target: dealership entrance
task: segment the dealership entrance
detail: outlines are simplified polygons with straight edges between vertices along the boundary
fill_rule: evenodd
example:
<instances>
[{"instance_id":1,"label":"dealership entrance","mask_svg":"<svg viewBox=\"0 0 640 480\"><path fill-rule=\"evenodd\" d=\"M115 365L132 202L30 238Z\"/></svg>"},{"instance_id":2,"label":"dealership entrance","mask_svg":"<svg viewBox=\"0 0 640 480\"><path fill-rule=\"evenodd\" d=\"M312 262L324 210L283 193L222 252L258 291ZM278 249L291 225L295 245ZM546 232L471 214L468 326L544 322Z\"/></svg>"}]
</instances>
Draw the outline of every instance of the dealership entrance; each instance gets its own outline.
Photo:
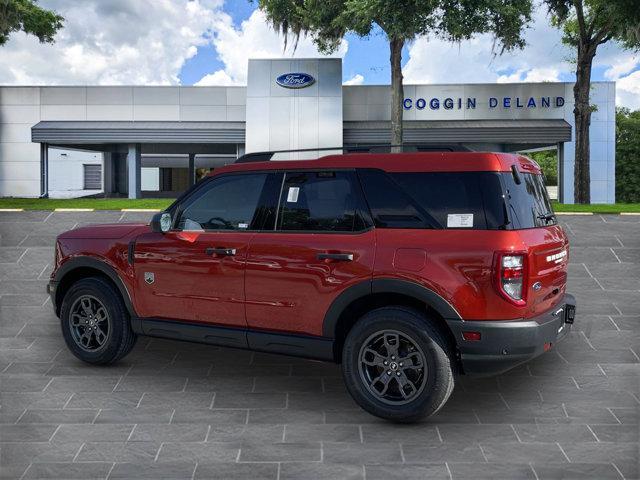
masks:
<instances>
[{"instance_id":1,"label":"dealership entrance","mask_svg":"<svg viewBox=\"0 0 640 480\"><path fill-rule=\"evenodd\" d=\"M105 196L126 196L130 198L153 197L175 197L195 183L206 171L233 161L242 153L244 141L244 125L232 123L201 122L197 125L166 122L75 122L43 121L32 127L32 139L41 143L41 158L43 175L41 189L47 194L49 170L48 148L93 150L103 153L104 175L103 191Z\"/></svg>"}]
</instances>

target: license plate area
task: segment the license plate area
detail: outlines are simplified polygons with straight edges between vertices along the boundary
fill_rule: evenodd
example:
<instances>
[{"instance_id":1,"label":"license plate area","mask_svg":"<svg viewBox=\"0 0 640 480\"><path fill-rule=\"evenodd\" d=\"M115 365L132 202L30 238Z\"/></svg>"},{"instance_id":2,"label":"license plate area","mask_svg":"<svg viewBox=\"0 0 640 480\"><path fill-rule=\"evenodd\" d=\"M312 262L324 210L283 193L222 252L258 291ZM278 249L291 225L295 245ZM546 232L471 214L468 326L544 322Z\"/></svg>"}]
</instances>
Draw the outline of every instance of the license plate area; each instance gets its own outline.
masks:
<instances>
[{"instance_id":1,"label":"license plate area","mask_svg":"<svg viewBox=\"0 0 640 480\"><path fill-rule=\"evenodd\" d=\"M573 324L574 323L575 315L575 306L573 305L565 305L564 312L564 319L565 323L569 324Z\"/></svg>"}]
</instances>

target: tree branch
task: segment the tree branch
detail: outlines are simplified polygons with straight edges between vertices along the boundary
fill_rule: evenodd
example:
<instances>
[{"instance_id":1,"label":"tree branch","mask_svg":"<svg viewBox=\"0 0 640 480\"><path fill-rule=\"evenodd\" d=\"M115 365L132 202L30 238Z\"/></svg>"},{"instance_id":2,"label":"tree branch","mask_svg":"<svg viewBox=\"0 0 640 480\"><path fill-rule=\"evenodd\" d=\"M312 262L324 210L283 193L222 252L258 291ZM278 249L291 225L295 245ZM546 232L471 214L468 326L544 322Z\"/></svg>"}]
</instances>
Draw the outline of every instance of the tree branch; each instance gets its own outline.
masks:
<instances>
[{"instance_id":1,"label":"tree branch","mask_svg":"<svg viewBox=\"0 0 640 480\"><path fill-rule=\"evenodd\" d=\"M596 26L596 22L595 19L600 17L602 13L600 8L599 8L593 12L591 16L591 21L589 25L587 36L590 40L593 36L594 30Z\"/></svg>"},{"instance_id":2,"label":"tree branch","mask_svg":"<svg viewBox=\"0 0 640 480\"><path fill-rule=\"evenodd\" d=\"M611 39L613 35L611 31L613 27L613 20L609 19L603 27L597 31L593 37L593 39L596 44L597 45L605 43Z\"/></svg>"},{"instance_id":3,"label":"tree branch","mask_svg":"<svg viewBox=\"0 0 640 480\"><path fill-rule=\"evenodd\" d=\"M599 39L598 44L604 44L608 42L613 38L613 34L609 33L600 40Z\"/></svg>"},{"instance_id":4,"label":"tree branch","mask_svg":"<svg viewBox=\"0 0 640 480\"><path fill-rule=\"evenodd\" d=\"M581 43L586 44L587 42L586 34L587 36L587 30L585 24L584 13L583 9L582 0L573 0L573 3L576 10L576 13L579 26Z\"/></svg>"}]
</instances>

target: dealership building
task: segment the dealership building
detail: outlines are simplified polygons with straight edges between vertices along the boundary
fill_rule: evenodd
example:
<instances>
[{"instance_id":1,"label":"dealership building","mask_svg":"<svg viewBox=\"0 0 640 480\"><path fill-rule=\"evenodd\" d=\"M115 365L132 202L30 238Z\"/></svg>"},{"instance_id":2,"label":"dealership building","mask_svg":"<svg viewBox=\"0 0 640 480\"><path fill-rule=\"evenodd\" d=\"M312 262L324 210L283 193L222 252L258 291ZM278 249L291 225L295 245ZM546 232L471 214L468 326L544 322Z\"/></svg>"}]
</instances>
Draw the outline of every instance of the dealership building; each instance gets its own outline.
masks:
<instances>
[{"instance_id":1,"label":"dealership building","mask_svg":"<svg viewBox=\"0 0 640 480\"><path fill-rule=\"evenodd\" d=\"M347 150L362 151L390 144L391 92L390 86L343 86L341 59L262 59L249 61L247 87L143 86L0 87L0 197L70 197L87 195L126 196L130 198L176 196L212 168L233 162L238 156L249 152L342 147ZM557 152L559 199L570 204L573 200L574 131L572 83L404 85L404 142L407 150L428 151L436 144L459 144L472 150L512 152L552 148ZM598 204L615 202L615 82L593 82L590 101L595 105L590 128L591 170L591 201ZM303 152L281 155L276 158L309 158L324 152Z\"/></svg>"}]
</instances>

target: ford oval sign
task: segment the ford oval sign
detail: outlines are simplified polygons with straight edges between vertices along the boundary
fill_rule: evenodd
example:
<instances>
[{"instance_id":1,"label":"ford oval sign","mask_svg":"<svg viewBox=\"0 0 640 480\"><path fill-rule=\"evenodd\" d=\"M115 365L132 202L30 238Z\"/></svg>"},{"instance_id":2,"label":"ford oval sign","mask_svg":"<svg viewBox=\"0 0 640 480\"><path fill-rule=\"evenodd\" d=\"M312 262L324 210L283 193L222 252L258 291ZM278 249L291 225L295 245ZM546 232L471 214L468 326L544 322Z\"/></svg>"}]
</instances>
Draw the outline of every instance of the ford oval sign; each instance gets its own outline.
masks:
<instances>
[{"instance_id":1,"label":"ford oval sign","mask_svg":"<svg viewBox=\"0 0 640 480\"><path fill-rule=\"evenodd\" d=\"M311 75L304 73L287 73L277 77L276 82L279 85L285 88L291 88L295 89L304 88L309 86L315 83L315 79Z\"/></svg>"}]
</instances>

